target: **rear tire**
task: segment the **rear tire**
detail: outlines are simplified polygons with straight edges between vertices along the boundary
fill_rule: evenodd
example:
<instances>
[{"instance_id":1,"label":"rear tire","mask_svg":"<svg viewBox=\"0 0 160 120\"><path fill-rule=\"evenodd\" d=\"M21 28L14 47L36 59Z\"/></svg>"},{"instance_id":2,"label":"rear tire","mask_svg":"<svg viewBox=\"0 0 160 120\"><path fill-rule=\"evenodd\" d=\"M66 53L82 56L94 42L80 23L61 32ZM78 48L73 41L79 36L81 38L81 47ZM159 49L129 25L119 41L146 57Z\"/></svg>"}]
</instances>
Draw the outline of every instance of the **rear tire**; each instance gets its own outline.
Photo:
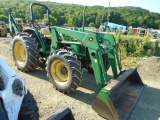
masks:
<instances>
[{"instance_id":1,"label":"rear tire","mask_svg":"<svg viewBox=\"0 0 160 120\"><path fill-rule=\"evenodd\" d=\"M50 81L53 83L57 90L59 90L61 92L68 92L68 93L75 90L79 85L81 81L82 77L82 70L80 61L77 60L76 56L66 50L58 50L56 51L50 55L47 61L47 65L46 69L49 76Z\"/></svg>"},{"instance_id":2,"label":"rear tire","mask_svg":"<svg viewBox=\"0 0 160 120\"><path fill-rule=\"evenodd\" d=\"M13 58L18 69L24 72L27 72L35 70L39 62L38 57L39 59L39 54L38 43L35 39L31 37L27 34L26 33L22 33L14 37L12 45L12 52Z\"/></svg>"},{"instance_id":3,"label":"rear tire","mask_svg":"<svg viewBox=\"0 0 160 120\"><path fill-rule=\"evenodd\" d=\"M37 104L34 98L33 99L33 95L28 91L26 95L24 96L20 110L18 118L18 120L38 120L39 118L39 113L38 110L39 112L37 105Z\"/></svg>"}]
</instances>

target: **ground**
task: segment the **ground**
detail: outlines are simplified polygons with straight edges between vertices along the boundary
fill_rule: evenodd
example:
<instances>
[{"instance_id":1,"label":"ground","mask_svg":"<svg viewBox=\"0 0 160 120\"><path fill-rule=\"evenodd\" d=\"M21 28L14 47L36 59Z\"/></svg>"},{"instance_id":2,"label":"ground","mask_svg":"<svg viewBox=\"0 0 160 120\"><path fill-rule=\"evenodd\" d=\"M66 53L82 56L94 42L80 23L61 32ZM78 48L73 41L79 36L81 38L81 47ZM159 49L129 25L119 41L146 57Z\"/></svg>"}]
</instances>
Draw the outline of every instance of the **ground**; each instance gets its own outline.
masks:
<instances>
[{"instance_id":1,"label":"ground","mask_svg":"<svg viewBox=\"0 0 160 120\"><path fill-rule=\"evenodd\" d=\"M59 110L68 107L71 109L74 116L76 120L103 120L103 118L98 115L93 109L92 111L91 105L94 99L96 98L98 91L95 80L94 76L88 73L87 70L84 70L83 77L83 79L78 89L72 93L68 94L64 94L59 92L54 89L53 85L49 82L49 78L47 76L46 72L38 69L34 72L28 73L24 73L17 70L13 61L11 51L11 45L12 39L9 37L3 38L5 37L1 37L0 40L0 57L2 57L13 69L18 74L24 77L26 80L27 85L37 102L39 109L40 116L40 120L45 120ZM142 65L138 68L138 71L145 86L144 90L143 90L142 94L130 116L129 120L156 120L160 119L160 58L153 56L154 57L150 57L147 59L141 59L138 64Z\"/></svg>"}]
</instances>

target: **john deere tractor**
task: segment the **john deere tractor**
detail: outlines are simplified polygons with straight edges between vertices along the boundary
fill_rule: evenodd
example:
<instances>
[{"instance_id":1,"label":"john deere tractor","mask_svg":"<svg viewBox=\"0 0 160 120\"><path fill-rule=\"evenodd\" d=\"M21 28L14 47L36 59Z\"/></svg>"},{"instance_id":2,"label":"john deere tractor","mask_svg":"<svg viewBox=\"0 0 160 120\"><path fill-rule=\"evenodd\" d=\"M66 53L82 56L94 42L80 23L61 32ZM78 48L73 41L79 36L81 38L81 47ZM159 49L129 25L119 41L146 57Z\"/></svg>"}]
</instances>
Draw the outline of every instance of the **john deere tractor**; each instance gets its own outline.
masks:
<instances>
[{"instance_id":1,"label":"john deere tractor","mask_svg":"<svg viewBox=\"0 0 160 120\"><path fill-rule=\"evenodd\" d=\"M76 90L80 83L82 79L82 69L84 68L92 70L96 79L97 85L99 89L99 92L97 97L93 103L92 107L99 115L103 117L111 120L126 119L128 118L144 88L144 85L138 73L136 68L129 68L128 70L122 71L122 68L120 58L118 51L118 46L113 35L104 33L98 33L76 28L72 30L54 26L51 27L50 24L49 14L51 13L47 6L38 3L34 3L30 5L31 17L31 28L23 31L17 25L12 14L9 14L10 26L11 31L14 35L13 39L12 48L13 58L18 69L22 71L27 72L34 71L37 67L41 66L42 68L43 63L46 63L46 69L50 80L59 91L64 93L68 93ZM47 24L47 28L39 28L35 21L33 10L33 6L42 6L46 10L48 18ZM107 73L109 67L111 67L113 74L114 79L109 80Z\"/></svg>"}]
</instances>

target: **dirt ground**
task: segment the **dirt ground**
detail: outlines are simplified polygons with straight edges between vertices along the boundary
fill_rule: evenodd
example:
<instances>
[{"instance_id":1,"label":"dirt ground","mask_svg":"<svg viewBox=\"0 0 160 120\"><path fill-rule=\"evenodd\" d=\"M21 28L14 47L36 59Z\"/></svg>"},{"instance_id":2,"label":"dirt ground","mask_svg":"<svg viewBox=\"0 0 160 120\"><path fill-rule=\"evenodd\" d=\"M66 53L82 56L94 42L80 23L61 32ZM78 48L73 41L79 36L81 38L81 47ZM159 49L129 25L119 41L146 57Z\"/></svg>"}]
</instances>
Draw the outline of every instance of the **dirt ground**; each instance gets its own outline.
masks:
<instances>
[{"instance_id":1,"label":"dirt ground","mask_svg":"<svg viewBox=\"0 0 160 120\"><path fill-rule=\"evenodd\" d=\"M46 76L46 72L38 69L34 72L29 73L25 73L18 71L14 64L11 53L11 41L12 41L10 37L5 38L1 37L0 40L0 57L2 57L19 75L23 76L26 80L27 85L37 102L39 109L40 116L40 120L44 120L54 114L61 109L68 107L71 109L74 116L76 120L103 120L103 118L98 115L93 109L92 111L91 105L94 99L96 98L98 91L95 80L94 76L88 73L87 70L84 70L83 77L83 79L81 83L79 88L74 92L69 94L64 94L59 92L55 90L52 84L48 81L50 79ZM130 116L129 120L160 120L160 58L154 56L144 60L146 59L142 59L138 62L142 65L141 66L138 70L141 77L145 85L145 87L142 94L135 107Z\"/></svg>"}]
</instances>

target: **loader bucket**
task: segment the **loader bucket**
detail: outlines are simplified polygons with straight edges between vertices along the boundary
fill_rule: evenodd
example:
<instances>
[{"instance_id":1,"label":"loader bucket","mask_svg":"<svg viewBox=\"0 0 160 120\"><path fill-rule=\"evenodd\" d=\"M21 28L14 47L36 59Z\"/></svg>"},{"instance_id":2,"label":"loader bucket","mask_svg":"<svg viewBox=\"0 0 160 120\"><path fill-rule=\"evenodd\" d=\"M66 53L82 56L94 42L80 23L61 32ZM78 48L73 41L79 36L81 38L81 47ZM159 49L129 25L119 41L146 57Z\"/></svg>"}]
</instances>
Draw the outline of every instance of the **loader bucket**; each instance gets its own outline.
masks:
<instances>
[{"instance_id":1,"label":"loader bucket","mask_svg":"<svg viewBox=\"0 0 160 120\"><path fill-rule=\"evenodd\" d=\"M143 90L144 86L144 85L138 73L136 68L131 68L127 70L117 78L115 79L117 80L110 80L110 83L106 86L103 88L102 88L94 102L93 101L92 107L99 115L107 119L112 120L124 120L128 119Z\"/></svg>"}]
</instances>

